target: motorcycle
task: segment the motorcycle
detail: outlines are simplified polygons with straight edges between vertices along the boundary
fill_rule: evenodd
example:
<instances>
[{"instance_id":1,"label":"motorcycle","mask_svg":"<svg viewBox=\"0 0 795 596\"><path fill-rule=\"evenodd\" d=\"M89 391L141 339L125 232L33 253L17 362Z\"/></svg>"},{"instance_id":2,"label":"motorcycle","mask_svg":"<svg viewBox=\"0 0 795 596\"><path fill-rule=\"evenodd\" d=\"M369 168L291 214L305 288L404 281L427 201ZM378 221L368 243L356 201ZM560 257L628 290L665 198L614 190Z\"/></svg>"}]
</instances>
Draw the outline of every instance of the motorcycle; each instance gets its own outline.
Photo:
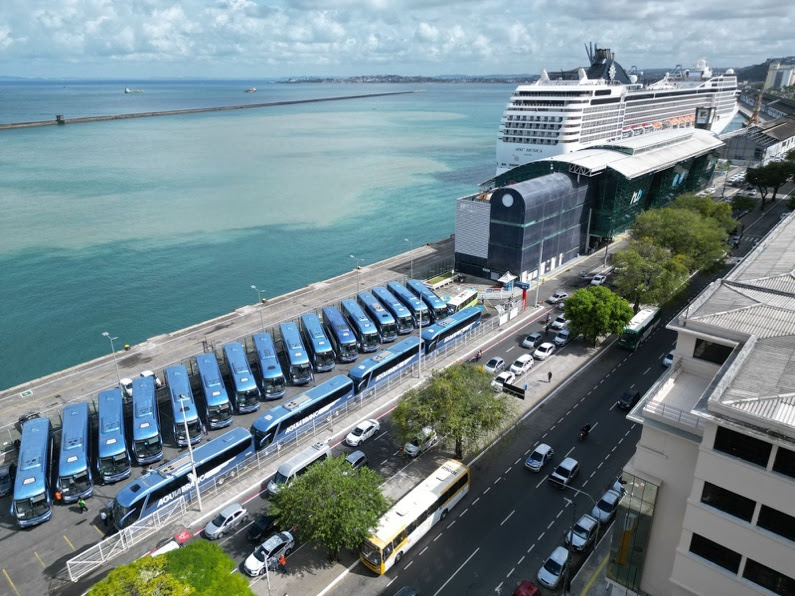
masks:
<instances>
[{"instance_id":1,"label":"motorcycle","mask_svg":"<svg viewBox=\"0 0 795 596\"><path fill-rule=\"evenodd\" d=\"M579 437L579 441L583 441L588 435L591 429L591 425L587 424L580 429Z\"/></svg>"}]
</instances>

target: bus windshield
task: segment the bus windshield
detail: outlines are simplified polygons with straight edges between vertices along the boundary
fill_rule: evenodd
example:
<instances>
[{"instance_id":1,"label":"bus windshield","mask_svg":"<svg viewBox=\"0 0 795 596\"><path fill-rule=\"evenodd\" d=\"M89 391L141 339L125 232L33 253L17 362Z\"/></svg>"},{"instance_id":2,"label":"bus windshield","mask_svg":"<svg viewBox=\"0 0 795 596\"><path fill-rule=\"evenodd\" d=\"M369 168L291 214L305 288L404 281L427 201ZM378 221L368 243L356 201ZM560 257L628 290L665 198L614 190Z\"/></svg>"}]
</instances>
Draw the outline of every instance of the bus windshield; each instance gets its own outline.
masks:
<instances>
[{"instance_id":1,"label":"bus windshield","mask_svg":"<svg viewBox=\"0 0 795 596\"><path fill-rule=\"evenodd\" d=\"M382 561L381 560L381 550L377 547L370 541L366 540L361 546L361 555L369 561L374 565L380 565Z\"/></svg>"},{"instance_id":2,"label":"bus windshield","mask_svg":"<svg viewBox=\"0 0 795 596\"><path fill-rule=\"evenodd\" d=\"M208 413L210 423L219 422L228 419L231 414L231 407L228 402L220 405L208 405Z\"/></svg>"},{"instance_id":3,"label":"bus windshield","mask_svg":"<svg viewBox=\"0 0 795 596\"><path fill-rule=\"evenodd\" d=\"M91 480L89 477L87 470L73 475L60 477L60 486L63 494L81 493L86 490L91 486Z\"/></svg>"},{"instance_id":4,"label":"bus windshield","mask_svg":"<svg viewBox=\"0 0 795 596\"><path fill-rule=\"evenodd\" d=\"M263 378L262 382L264 391L266 395L275 394L285 391L286 382L284 376L280 376L275 378Z\"/></svg>"},{"instance_id":5,"label":"bus windshield","mask_svg":"<svg viewBox=\"0 0 795 596\"><path fill-rule=\"evenodd\" d=\"M156 436L145 439L139 440L135 442L135 451L139 458L143 458L155 455L161 452L161 444L159 436Z\"/></svg>"},{"instance_id":6,"label":"bus windshield","mask_svg":"<svg viewBox=\"0 0 795 596\"><path fill-rule=\"evenodd\" d=\"M304 363L302 364L291 365L290 370L291 377L300 379L312 376L312 369L310 363Z\"/></svg>"},{"instance_id":7,"label":"bus windshield","mask_svg":"<svg viewBox=\"0 0 795 596\"><path fill-rule=\"evenodd\" d=\"M99 463L98 467L102 477L109 476L125 471L129 465L129 461L126 453L122 452L109 457L99 458Z\"/></svg>"},{"instance_id":8,"label":"bus windshield","mask_svg":"<svg viewBox=\"0 0 795 596\"><path fill-rule=\"evenodd\" d=\"M40 494L27 499L15 500L15 511L18 519L34 518L44 514L49 510L49 505L44 494Z\"/></svg>"}]
</instances>

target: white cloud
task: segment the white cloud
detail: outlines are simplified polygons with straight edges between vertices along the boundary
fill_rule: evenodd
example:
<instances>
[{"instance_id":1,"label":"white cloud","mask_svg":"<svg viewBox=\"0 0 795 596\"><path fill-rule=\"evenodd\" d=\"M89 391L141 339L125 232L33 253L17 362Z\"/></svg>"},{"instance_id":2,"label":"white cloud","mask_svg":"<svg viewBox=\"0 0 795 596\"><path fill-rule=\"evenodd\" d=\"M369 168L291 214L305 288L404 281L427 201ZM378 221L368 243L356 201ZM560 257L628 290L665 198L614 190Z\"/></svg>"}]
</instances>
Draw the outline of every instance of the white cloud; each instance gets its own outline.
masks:
<instances>
[{"instance_id":1,"label":"white cloud","mask_svg":"<svg viewBox=\"0 0 795 596\"><path fill-rule=\"evenodd\" d=\"M579 66L585 62L583 43L593 40L614 50L625 67L672 67L678 63L688 66L703 55L716 67L743 66L795 52L791 27L795 11L793 4L763 0L752 3L735 0L620 0L594 4L592 0L526 0L520 3L501 0L124 0L2 0L0 11L0 46L4 58L0 75L105 77L127 75L125 68L139 76L240 76L347 75L369 73L425 74L460 73L530 73Z\"/></svg>"}]
</instances>

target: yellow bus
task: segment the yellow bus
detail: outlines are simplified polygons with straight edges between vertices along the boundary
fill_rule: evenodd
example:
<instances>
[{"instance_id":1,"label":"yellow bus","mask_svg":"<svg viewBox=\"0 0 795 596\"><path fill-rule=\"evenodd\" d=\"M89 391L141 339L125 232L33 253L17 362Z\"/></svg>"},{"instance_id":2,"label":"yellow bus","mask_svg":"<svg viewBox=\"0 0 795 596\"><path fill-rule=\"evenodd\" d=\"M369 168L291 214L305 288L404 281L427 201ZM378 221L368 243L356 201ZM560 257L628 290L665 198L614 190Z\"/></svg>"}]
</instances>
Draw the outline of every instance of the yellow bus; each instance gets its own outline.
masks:
<instances>
[{"instance_id":1,"label":"yellow bus","mask_svg":"<svg viewBox=\"0 0 795 596\"><path fill-rule=\"evenodd\" d=\"M445 518L448 512L468 493L470 485L470 469L458 460L448 460L439 468L398 502L382 517L374 534L364 542L360 550L360 558L364 565L377 574L383 574L401 559L403 555L427 533L437 522Z\"/></svg>"},{"instance_id":2,"label":"yellow bus","mask_svg":"<svg viewBox=\"0 0 795 596\"><path fill-rule=\"evenodd\" d=\"M477 306L478 302L478 293L476 289L472 288L468 288L448 300L447 305L449 313L452 314L470 306Z\"/></svg>"}]
</instances>

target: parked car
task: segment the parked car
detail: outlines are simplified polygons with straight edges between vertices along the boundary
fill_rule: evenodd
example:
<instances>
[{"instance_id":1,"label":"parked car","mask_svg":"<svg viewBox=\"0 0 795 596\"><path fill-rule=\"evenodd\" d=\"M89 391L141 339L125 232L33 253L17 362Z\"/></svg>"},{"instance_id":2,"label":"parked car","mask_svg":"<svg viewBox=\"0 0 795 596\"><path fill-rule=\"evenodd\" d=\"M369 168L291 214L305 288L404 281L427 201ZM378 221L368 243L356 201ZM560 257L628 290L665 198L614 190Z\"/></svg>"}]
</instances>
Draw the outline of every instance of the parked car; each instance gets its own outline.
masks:
<instances>
[{"instance_id":1,"label":"parked car","mask_svg":"<svg viewBox=\"0 0 795 596\"><path fill-rule=\"evenodd\" d=\"M4 496L12 492L13 486L13 480L12 475L11 464L0 464L0 497Z\"/></svg>"},{"instance_id":2,"label":"parked car","mask_svg":"<svg viewBox=\"0 0 795 596\"><path fill-rule=\"evenodd\" d=\"M145 370L140 373L140 377L144 378L151 377L154 381L156 388L162 387L162 381L157 377L153 371L149 370Z\"/></svg>"},{"instance_id":3,"label":"parked car","mask_svg":"<svg viewBox=\"0 0 795 596\"><path fill-rule=\"evenodd\" d=\"M573 480L577 475L579 471L579 465L577 461L571 457L567 457L562 461L548 479L550 483L557 488L564 488L570 485Z\"/></svg>"},{"instance_id":4,"label":"parked car","mask_svg":"<svg viewBox=\"0 0 795 596\"><path fill-rule=\"evenodd\" d=\"M640 395L639 391L628 391L623 393L619 399L616 404L618 408L622 409L627 410L631 409L640 399Z\"/></svg>"},{"instance_id":5,"label":"parked car","mask_svg":"<svg viewBox=\"0 0 795 596\"><path fill-rule=\"evenodd\" d=\"M563 291L557 291L545 301L550 304L556 304L562 300L564 300L568 297L568 293Z\"/></svg>"},{"instance_id":6,"label":"parked car","mask_svg":"<svg viewBox=\"0 0 795 596\"><path fill-rule=\"evenodd\" d=\"M417 592L413 588L409 586L402 586L393 596L419 596Z\"/></svg>"},{"instance_id":7,"label":"parked car","mask_svg":"<svg viewBox=\"0 0 795 596\"><path fill-rule=\"evenodd\" d=\"M709 194L713 194L717 191L716 187L708 187L707 189L706 187L706 192Z\"/></svg>"},{"instance_id":8,"label":"parked car","mask_svg":"<svg viewBox=\"0 0 795 596\"><path fill-rule=\"evenodd\" d=\"M502 391L504 383L513 384L516 378L516 376L513 372L509 371L503 371L492 380L491 384L492 388L496 391Z\"/></svg>"},{"instance_id":9,"label":"parked car","mask_svg":"<svg viewBox=\"0 0 795 596\"><path fill-rule=\"evenodd\" d=\"M123 378L119 380L120 386L123 392L125 399L132 398L133 391L132 384L132 380L129 378Z\"/></svg>"},{"instance_id":10,"label":"parked car","mask_svg":"<svg viewBox=\"0 0 795 596\"><path fill-rule=\"evenodd\" d=\"M538 347L534 352L533 357L537 360L545 360L549 356L555 351L555 345L549 342L545 342Z\"/></svg>"},{"instance_id":11,"label":"parked car","mask_svg":"<svg viewBox=\"0 0 795 596\"><path fill-rule=\"evenodd\" d=\"M607 281L607 276L602 274L598 274L593 277L590 283L590 285L594 286L598 286L603 284Z\"/></svg>"},{"instance_id":12,"label":"parked car","mask_svg":"<svg viewBox=\"0 0 795 596\"><path fill-rule=\"evenodd\" d=\"M438 437L435 431L430 427L422 427L422 429L416 438L408 442L404 446L404 452L411 457L416 457L433 446L438 442Z\"/></svg>"},{"instance_id":13,"label":"parked car","mask_svg":"<svg viewBox=\"0 0 795 596\"><path fill-rule=\"evenodd\" d=\"M247 539L251 542L257 543L261 543L272 533L278 530L276 521L277 519L275 515L270 515L266 509L263 513L259 514L248 528L246 534Z\"/></svg>"},{"instance_id":14,"label":"parked car","mask_svg":"<svg viewBox=\"0 0 795 596\"><path fill-rule=\"evenodd\" d=\"M348 462L353 470L359 469L367 464L368 460L367 456L361 451L357 450L349 454L346 458L346 462Z\"/></svg>"},{"instance_id":15,"label":"parked car","mask_svg":"<svg viewBox=\"0 0 795 596\"><path fill-rule=\"evenodd\" d=\"M543 337L540 332L536 332L526 336L521 345L523 348L534 349L542 342Z\"/></svg>"},{"instance_id":16,"label":"parked car","mask_svg":"<svg viewBox=\"0 0 795 596\"><path fill-rule=\"evenodd\" d=\"M494 374L501 372L505 367L505 362L502 358L498 357L492 357L487 363L484 367L484 371Z\"/></svg>"},{"instance_id":17,"label":"parked car","mask_svg":"<svg viewBox=\"0 0 795 596\"><path fill-rule=\"evenodd\" d=\"M607 491L592 509L591 516L597 519L603 524L609 522L615 514L618 506L621 499L622 495L611 489Z\"/></svg>"},{"instance_id":18,"label":"parked car","mask_svg":"<svg viewBox=\"0 0 795 596\"><path fill-rule=\"evenodd\" d=\"M287 556L292 552L294 545L294 540L292 534L286 531L275 534L269 538L262 544L255 549L246 559L243 565L244 571L251 576L256 576L264 574L269 563L273 563L283 554Z\"/></svg>"},{"instance_id":19,"label":"parked car","mask_svg":"<svg viewBox=\"0 0 795 596\"><path fill-rule=\"evenodd\" d=\"M599 522L592 516L585 514L576 522L572 529L566 535L564 539L565 544L575 550L580 551L585 551L596 538Z\"/></svg>"},{"instance_id":20,"label":"parked car","mask_svg":"<svg viewBox=\"0 0 795 596\"><path fill-rule=\"evenodd\" d=\"M528 457L525 462L525 467L530 470L538 473L544 465L550 460L554 454L554 450L547 444L541 442Z\"/></svg>"},{"instance_id":21,"label":"parked car","mask_svg":"<svg viewBox=\"0 0 795 596\"><path fill-rule=\"evenodd\" d=\"M532 368L534 361L532 355L528 354L523 354L517 358L511 366L510 371L518 375L522 374L528 371Z\"/></svg>"},{"instance_id":22,"label":"parked car","mask_svg":"<svg viewBox=\"0 0 795 596\"><path fill-rule=\"evenodd\" d=\"M670 351L663 359L662 361L662 365L667 367L672 365L674 357L674 351Z\"/></svg>"},{"instance_id":23,"label":"parked car","mask_svg":"<svg viewBox=\"0 0 795 596\"><path fill-rule=\"evenodd\" d=\"M553 329L559 330L564 328L568 324L568 319L563 315L558 315L552 322L550 326Z\"/></svg>"},{"instance_id":24,"label":"parked car","mask_svg":"<svg viewBox=\"0 0 795 596\"><path fill-rule=\"evenodd\" d=\"M558 347L562 347L569 343L573 337L569 329L561 329L553 340L554 344Z\"/></svg>"},{"instance_id":25,"label":"parked car","mask_svg":"<svg viewBox=\"0 0 795 596\"><path fill-rule=\"evenodd\" d=\"M531 581L525 580L520 583L513 592L512 596L541 596L541 592L539 588Z\"/></svg>"},{"instance_id":26,"label":"parked car","mask_svg":"<svg viewBox=\"0 0 795 596\"><path fill-rule=\"evenodd\" d=\"M205 527L204 530L205 537L211 540L219 539L238 526L247 522L249 516L247 510L237 503L224 507Z\"/></svg>"},{"instance_id":27,"label":"parked car","mask_svg":"<svg viewBox=\"0 0 795 596\"><path fill-rule=\"evenodd\" d=\"M345 441L347 445L355 447L358 446L367 439L371 437L380 430L380 424L378 420L372 419L368 419L358 423L356 427L346 436Z\"/></svg>"},{"instance_id":28,"label":"parked car","mask_svg":"<svg viewBox=\"0 0 795 596\"><path fill-rule=\"evenodd\" d=\"M551 589L556 589L560 584L565 574L569 564L569 552L564 546L558 546L547 559L539 571L537 576L540 583L544 586Z\"/></svg>"}]
</instances>

